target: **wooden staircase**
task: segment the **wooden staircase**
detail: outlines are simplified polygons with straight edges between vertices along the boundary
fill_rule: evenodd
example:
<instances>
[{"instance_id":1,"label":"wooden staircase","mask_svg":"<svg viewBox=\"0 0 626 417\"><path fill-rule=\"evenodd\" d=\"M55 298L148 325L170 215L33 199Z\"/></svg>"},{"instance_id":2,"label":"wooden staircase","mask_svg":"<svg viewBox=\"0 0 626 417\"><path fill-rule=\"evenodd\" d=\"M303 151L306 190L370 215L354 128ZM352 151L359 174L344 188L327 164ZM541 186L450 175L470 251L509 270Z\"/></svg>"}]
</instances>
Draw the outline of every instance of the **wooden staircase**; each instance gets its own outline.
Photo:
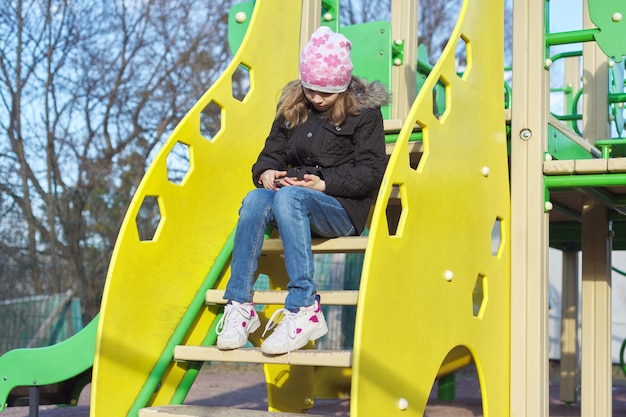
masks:
<instances>
[{"instance_id":1,"label":"wooden staircase","mask_svg":"<svg viewBox=\"0 0 626 417\"><path fill-rule=\"evenodd\" d=\"M317 371L321 368L352 368L353 350L312 349L311 342L305 348L280 355L267 355L261 352L260 347L253 347L230 350L221 350L214 346L201 346L179 345L174 348L174 360L178 362L222 362L259 363L271 366L276 365L290 367L306 367ZM155 406L140 409L138 417L268 417L272 416L293 417L304 414L316 417L306 411L313 405L313 401L306 398L301 413L288 411L284 412L237 409L225 407L202 407L194 405L177 405ZM364 253L367 247L368 236L356 236L355 237L319 238L312 240L312 249L314 254L342 253ZM277 306L283 306L287 295L287 290L255 290L252 301L257 305L267 306L261 315L262 325L255 333L257 341L263 331L266 320ZM358 306L359 290L318 290L323 306ZM262 258L276 260L281 264L284 251L280 238L274 237L265 240L262 251ZM222 305L226 302L223 297L225 291L220 289L211 289L206 292L205 303L209 306ZM266 368L266 381L272 371ZM268 381L268 392L273 389ZM260 269L262 269L263 259L260 259ZM329 374L325 372L326 380Z\"/></svg>"},{"instance_id":2,"label":"wooden staircase","mask_svg":"<svg viewBox=\"0 0 626 417\"><path fill-rule=\"evenodd\" d=\"M303 349L280 355L267 355L262 353L259 347L237 349L225 351L213 346L190 346L180 345L175 347L174 356L175 361L205 361L240 362L274 364L337 367L348 368L352 366L352 350L333 350ZM312 249L314 254L342 253L363 253L367 246L368 236L352 236L335 238L316 238L312 240ZM357 306L359 290L322 290L317 292L321 298L323 306ZM283 306L287 295L287 290L256 290L253 296L253 301L255 305L276 306ZM262 251L262 257L281 256L284 251L281 239L276 236L265 240ZM206 292L206 305L221 305L225 303L223 297L225 290L212 289ZM262 333L263 326L256 331Z\"/></svg>"},{"instance_id":3,"label":"wooden staircase","mask_svg":"<svg viewBox=\"0 0 626 417\"><path fill-rule=\"evenodd\" d=\"M179 345L174 348L174 361L205 362L217 362L262 363L267 365L298 366L305 366L314 369L319 367L332 368L352 368L353 350L336 350L302 349L279 355L267 355L261 352L260 347L252 347L225 351L213 346L195 346ZM143 408L139 413L140 417L158 416L163 417L175 416L179 417L222 416L236 417L259 416L274 416L289 417L303 414L288 412L272 413L264 411L178 405ZM331 253L361 253L366 250L368 238L366 236L325 239L313 239L312 246L314 254ZM331 290L329 291L317 291L324 306L357 306L359 290ZM253 301L256 305L275 306L283 306L288 292L284 290L254 291ZM265 241L262 253L263 258L278 258L284 252L280 238L270 238ZM223 298L224 290L213 289L206 292L206 305L221 305L226 302ZM256 331L257 337L262 333L265 323ZM309 407L303 406L302 413L314 403L310 401ZM267 310L264 316L269 317ZM268 370L266 365L266 378Z\"/></svg>"},{"instance_id":4,"label":"wooden staircase","mask_svg":"<svg viewBox=\"0 0 626 417\"><path fill-rule=\"evenodd\" d=\"M181 346L176 347L174 353L175 360L182 361L214 361L233 362L266 363L316 366L351 367L352 355L352 350L300 350L294 351L289 354L275 355L264 355L259 348L245 348L226 351L213 346ZM358 291L317 291L325 305L339 305L344 306L357 305ZM253 302L258 305L283 305L288 291L255 291ZM208 304L224 304L223 296L224 290L208 290L206 300ZM270 242L277 239L268 239L269 247L275 246L276 242Z\"/></svg>"}]
</instances>

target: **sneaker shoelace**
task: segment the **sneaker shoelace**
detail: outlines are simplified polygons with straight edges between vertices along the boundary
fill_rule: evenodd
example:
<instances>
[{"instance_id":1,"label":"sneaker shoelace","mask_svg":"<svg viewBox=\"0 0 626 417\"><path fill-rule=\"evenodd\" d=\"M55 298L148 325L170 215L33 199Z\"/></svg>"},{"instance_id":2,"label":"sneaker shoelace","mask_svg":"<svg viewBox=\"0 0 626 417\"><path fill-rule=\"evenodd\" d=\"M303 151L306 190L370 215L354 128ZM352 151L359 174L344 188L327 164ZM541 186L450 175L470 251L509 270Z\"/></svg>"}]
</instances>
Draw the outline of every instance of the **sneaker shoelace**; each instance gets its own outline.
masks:
<instances>
[{"instance_id":1,"label":"sneaker shoelace","mask_svg":"<svg viewBox=\"0 0 626 417\"><path fill-rule=\"evenodd\" d=\"M222 334L225 328L227 329L233 327L239 326L239 319L235 312L239 312L238 313L249 321L252 317L248 308L247 308L242 304L230 304L225 307L224 313L218 322L216 328L216 334L218 335Z\"/></svg>"},{"instance_id":2,"label":"sneaker shoelace","mask_svg":"<svg viewBox=\"0 0 626 417\"><path fill-rule=\"evenodd\" d=\"M267 323L262 336L263 338L267 332L275 328L274 333L277 334L285 334L287 337L287 346L288 362L290 362L290 351L291 353L289 339L294 339L296 335L296 326L293 320L296 318L296 314L285 308L282 308L275 311L270 318ZM278 322L282 314L284 317L282 321Z\"/></svg>"}]
</instances>

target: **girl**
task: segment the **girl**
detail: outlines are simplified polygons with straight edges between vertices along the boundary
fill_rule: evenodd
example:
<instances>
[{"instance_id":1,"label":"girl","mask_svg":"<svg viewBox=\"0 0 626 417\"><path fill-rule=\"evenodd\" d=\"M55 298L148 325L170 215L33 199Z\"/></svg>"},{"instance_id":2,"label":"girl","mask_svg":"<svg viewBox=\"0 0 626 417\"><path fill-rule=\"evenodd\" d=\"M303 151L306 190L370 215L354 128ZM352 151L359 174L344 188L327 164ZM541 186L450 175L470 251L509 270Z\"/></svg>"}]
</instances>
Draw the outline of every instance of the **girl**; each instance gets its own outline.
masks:
<instances>
[{"instance_id":1,"label":"girl","mask_svg":"<svg viewBox=\"0 0 626 417\"><path fill-rule=\"evenodd\" d=\"M328 27L321 27L315 31L300 57L300 77L286 86L279 101L277 113L263 150L252 168L253 180L256 187L243 200L235 235L230 277L224 297L228 301L222 318L217 327L217 345L219 349L236 349L245 345L249 335L261 326L252 302L252 288L266 228L269 224L277 227L283 243L286 270L290 280L285 305L270 318L265 331L276 328L262 344L261 351L267 354L282 354L298 349L326 334L327 328L313 278L314 261L311 246L312 234L324 237L356 235L362 233L372 202L372 197L379 187L386 165L383 121L380 107L389 101L389 92L379 82L369 83L352 76L351 44L343 35L334 33ZM284 319L277 325L273 321L281 313Z\"/></svg>"}]
</instances>

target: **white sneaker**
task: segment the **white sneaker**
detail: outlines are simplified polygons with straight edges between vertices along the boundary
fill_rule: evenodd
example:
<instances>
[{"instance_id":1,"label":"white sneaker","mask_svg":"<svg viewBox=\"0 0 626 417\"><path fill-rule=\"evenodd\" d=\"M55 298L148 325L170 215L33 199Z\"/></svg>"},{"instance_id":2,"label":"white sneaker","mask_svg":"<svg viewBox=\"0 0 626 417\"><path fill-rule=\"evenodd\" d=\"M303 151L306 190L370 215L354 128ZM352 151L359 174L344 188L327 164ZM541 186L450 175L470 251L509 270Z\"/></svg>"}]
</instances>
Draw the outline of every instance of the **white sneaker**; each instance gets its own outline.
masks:
<instances>
[{"instance_id":1,"label":"white sneaker","mask_svg":"<svg viewBox=\"0 0 626 417\"><path fill-rule=\"evenodd\" d=\"M275 331L261 344L261 351L266 354L284 354L302 348L309 342L317 339L325 335L328 331L327 325L319 302L319 296L316 296L316 300L313 305L306 307L302 307L295 313L286 309L279 309L273 314L268 322L264 333L276 327ZM273 321L279 318L280 314L284 315L283 319L278 325Z\"/></svg>"},{"instance_id":2,"label":"white sneaker","mask_svg":"<svg viewBox=\"0 0 626 417\"><path fill-rule=\"evenodd\" d=\"M260 321L252 303L239 303L235 301L231 301L225 306L223 315L216 327L217 339L217 347L222 350L228 350L240 348L246 344L248 340L248 335L258 329L260 325Z\"/></svg>"}]
</instances>

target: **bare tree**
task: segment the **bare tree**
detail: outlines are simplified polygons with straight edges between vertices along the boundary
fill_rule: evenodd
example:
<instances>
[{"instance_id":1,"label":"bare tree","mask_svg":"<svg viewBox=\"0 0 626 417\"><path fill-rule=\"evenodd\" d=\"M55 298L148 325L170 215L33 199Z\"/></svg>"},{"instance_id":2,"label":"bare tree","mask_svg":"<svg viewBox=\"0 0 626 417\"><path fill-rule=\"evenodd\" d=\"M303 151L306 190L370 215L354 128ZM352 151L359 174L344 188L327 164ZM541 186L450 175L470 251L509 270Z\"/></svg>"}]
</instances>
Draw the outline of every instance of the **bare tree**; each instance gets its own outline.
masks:
<instances>
[{"instance_id":1,"label":"bare tree","mask_svg":"<svg viewBox=\"0 0 626 417\"><path fill-rule=\"evenodd\" d=\"M437 61L448 41L459 14L462 0L420 0L419 5L419 18L418 22L419 38L419 43L424 45L429 53L430 63L433 64Z\"/></svg>"},{"instance_id":2,"label":"bare tree","mask_svg":"<svg viewBox=\"0 0 626 417\"><path fill-rule=\"evenodd\" d=\"M11 288L33 294L60 292L70 287L82 296L86 318L92 318L97 311L111 252L124 214L132 195L144 173L150 156L168 136L178 122L227 64L229 54L226 43L227 18L223 11L230 9L230 1L190 0L155 0L78 2L70 0L5 0L0 6L0 176L1 199L0 252L5 267L0 271L2 282L21 283Z\"/></svg>"},{"instance_id":3,"label":"bare tree","mask_svg":"<svg viewBox=\"0 0 626 417\"><path fill-rule=\"evenodd\" d=\"M348 25L381 20L389 20L391 7L390 0L344 0L340 2L340 21L342 25Z\"/></svg>"},{"instance_id":4,"label":"bare tree","mask_svg":"<svg viewBox=\"0 0 626 417\"><path fill-rule=\"evenodd\" d=\"M82 298L86 320L97 314L106 272L122 218L151 157L193 104L221 73L231 57L226 44L227 20L225 13L237 0L94 0L87 2L72 0L2 0L0 4L0 299L34 294L57 293L71 288ZM432 63L436 60L454 24L461 0L420 0L419 41L428 47ZM340 22L345 25L390 18L390 0L341 0ZM246 80L235 78L233 88L247 89Z\"/></svg>"},{"instance_id":5,"label":"bare tree","mask_svg":"<svg viewBox=\"0 0 626 417\"><path fill-rule=\"evenodd\" d=\"M432 65L436 62L447 42L449 35L454 27L463 0L419 0L418 23L418 42L426 47ZM347 0L340 3L340 20L343 25L355 24L380 20L390 20L391 0Z\"/></svg>"}]
</instances>

